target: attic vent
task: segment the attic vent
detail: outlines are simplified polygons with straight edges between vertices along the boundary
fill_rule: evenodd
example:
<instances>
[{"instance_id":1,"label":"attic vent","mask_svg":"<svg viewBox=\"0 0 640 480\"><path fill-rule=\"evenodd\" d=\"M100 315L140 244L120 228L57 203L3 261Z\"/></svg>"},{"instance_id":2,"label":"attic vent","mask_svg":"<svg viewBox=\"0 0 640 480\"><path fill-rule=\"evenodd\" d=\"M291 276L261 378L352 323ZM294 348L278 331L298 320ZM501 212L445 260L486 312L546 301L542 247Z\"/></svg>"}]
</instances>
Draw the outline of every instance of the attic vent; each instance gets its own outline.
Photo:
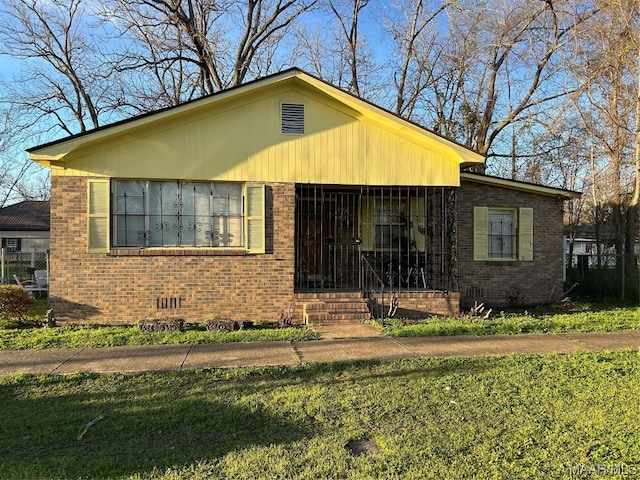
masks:
<instances>
[{"instance_id":1,"label":"attic vent","mask_svg":"<svg viewBox=\"0 0 640 480\"><path fill-rule=\"evenodd\" d=\"M304 104L281 103L281 114L282 134L305 134L305 113Z\"/></svg>"}]
</instances>

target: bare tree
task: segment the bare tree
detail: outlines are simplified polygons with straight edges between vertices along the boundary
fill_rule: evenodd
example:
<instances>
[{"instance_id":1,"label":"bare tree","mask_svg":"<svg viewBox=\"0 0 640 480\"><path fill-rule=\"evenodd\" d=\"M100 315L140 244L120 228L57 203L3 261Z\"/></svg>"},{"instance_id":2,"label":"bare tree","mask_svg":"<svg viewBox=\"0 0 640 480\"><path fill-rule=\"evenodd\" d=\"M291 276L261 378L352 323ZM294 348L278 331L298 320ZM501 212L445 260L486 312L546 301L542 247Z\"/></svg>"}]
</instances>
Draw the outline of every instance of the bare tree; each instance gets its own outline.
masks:
<instances>
[{"instance_id":1,"label":"bare tree","mask_svg":"<svg viewBox=\"0 0 640 480\"><path fill-rule=\"evenodd\" d=\"M365 22L371 27L375 23L373 15L366 17L366 9L370 4L370 0L322 0L319 4L323 22L314 24L298 26L295 32L294 45L291 52L292 63L296 64L325 80L359 97L373 99L379 92L381 83L378 77L378 68L375 53L371 47L368 36L363 33L363 26Z\"/></svg>"},{"instance_id":2,"label":"bare tree","mask_svg":"<svg viewBox=\"0 0 640 480\"><path fill-rule=\"evenodd\" d=\"M158 9L149 7L145 2L124 2L115 0L103 2L97 12L104 22L112 26L115 39L120 48L110 59L110 67L122 78L122 82L137 101L130 107L139 112L146 112L173 105L204 95L215 89L210 79L211 75L205 64L198 61L188 36L168 16L163 16ZM214 12L208 10L204 2L198 13L199 23L205 23L204 28L208 28L209 18ZM212 45L205 41L200 48L211 49ZM201 56L207 55L201 51Z\"/></svg>"},{"instance_id":3,"label":"bare tree","mask_svg":"<svg viewBox=\"0 0 640 480\"><path fill-rule=\"evenodd\" d=\"M597 164L601 172L597 180L598 188L593 190L600 198L594 201L594 216L597 223L608 222L612 231L611 240L618 254L626 254L626 263L630 268L636 265L634 246L637 239L638 201L640 194L640 139L639 135L640 99L640 2L636 0L616 0L607 2L596 2L599 9L598 15L576 34L579 39L570 72L582 82L582 88L573 96L576 108L595 146L594 172ZM603 210L610 212L608 218L600 214Z\"/></svg>"},{"instance_id":4,"label":"bare tree","mask_svg":"<svg viewBox=\"0 0 640 480\"><path fill-rule=\"evenodd\" d=\"M116 82L100 52L104 40L100 39L101 25L89 16L82 0L55 1L33 0L5 0L0 10L0 32L2 52L22 61L21 74L6 86L9 90L8 101L16 108L22 109L25 114L23 118L29 127L37 124L42 128L55 130L60 129L67 134L82 132L100 125L102 119L122 107L122 97L115 86Z\"/></svg>"},{"instance_id":5,"label":"bare tree","mask_svg":"<svg viewBox=\"0 0 640 480\"><path fill-rule=\"evenodd\" d=\"M384 19L386 29L391 36L395 47L392 51L390 62L394 69L393 76L396 94L393 110L399 115L411 118L419 100L434 83L434 78L437 74L437 68L442 65L436 61L443 48L443 42L438 42L442 32L435 23L437 18L448 8L453 5L453 2L430 2L426 0L407 0L397 3L395 7Z\"/></svg>"},{"instance_id":6,"label":"bare tree","mask_svg":"<svg viewBox=\"0 0 640 480\"><path fill-rule=\"evenodd\" d=\"M349 82L346 89L357 96L361 96L359 76L359 69L361 49L359 34L360 26L360 16L362 11L369 4L369 0L328 0L328 6L335 16L339 24L341 34L344 39L344 43L347 48L344 59L349 71Z\"/></svg>"},{"instance_id":7,"label":"bare tree","mask_svg":"<svg viewBox=\"0 0 640 480\"><path fill-rule=\"evenodd\" d=\"M21 181L16 186L16 193L22 198L26 200L42 201L50 199L50 172L44 167L39 167L32 162L28 161L31 170L41 170L33 172L29 175L25 175Z\"/></svg>"},{"instance_id":8,"label":"bare tree","mask_svg":"<svg viewBox=\"0 0 640 480\"><path fill-rule=\"evenodd\" d=\"M7 108L0 108L0 208L21 199L39 196L33 187L34 182L40 182L43 176L38 171L38 166L31 162L21 148L22 143L25 139L25 133L20 128L14 117L15 112Z\"/></svg>"},{"instance_id":9,"label":"bare tree","mask_svg":"<svg viewBox=\"0 0 640 480\"><path fill-rule=\"evenodd\" d=\"M106 2L101 14L118 28L123 39L132 39L132 44L117 62L116 70L130 72L134 75L145 75L155 83L145 96L151 96L154 88L167 104L175 104L190 98L208 94L243 83L249 78L267 73L273 66L275 52L284 35L299 16L308 11L316 4L317 0L246 0L242 1L222 0L113 0Z\"/></svg>"},{"instance_id":10,"label":"bare tree","mask_svg":"<svg viewBox=\"0 0 640 480\"><path fill-rule=\"evenodd\" d=\"M567 202L565 206L565 225L569 242L569 259L573 254L573 244L578 226L589 220L594 210L591 206L593 201L592 190L597 184L592 181L592 174L598 174L592 170L591 153L589 148L585 148L585 140L589 134L581 124L569 102L565 100L563 109L553 109L553 115L539 115L536 128L526 128L523 132L536 134L531 138L525 138L523 143L528 144L528 153L518 155L518 171L522 172L521 179L541 184L550 185L574 191L584 192L584 194Z\"/></svg>"},{"instance_id":11,"label":"bare tree","mask_svg":"<svg viewBox=\"0 0 640 480\"><path fill-rule=\"evenodd\" d=\"M560 64L553 60L572 38L569 34L575 27L590 16L591 12L570 11L569 0L531 2L527 0L470 2L459 0L455 5L447 9L448 19L446 26L440 25L439 29L448 29L446 40L422 63L431 69L429 87L415 103L421 107L414 115L422 115L424 124L437 126L438 131L492 158L499 149L511 148L514 144L503 137L507 128L515 123L538 113L542 105L551 104L566 93L566 85L554 82ZM508 169L497 161L492 169L499 174L505 174Z\"/></svg>"},{"instance_id":12,"label":"bare tree","mask_svg":"<svg viewBox=\"0 0 640 480\"><path fill-rule=\"evenodd\" d=\"M521 5L503 17L497 37L491 42L489 60L484 64L486 75L483 79L486 83L484 91L478 89L475 93L475 103L480 121L470 144L482 153L488 153L493 142L500 133L523 112L535 105L557 97L557 93L549 96L536 97L541 81L551 76L547 68L552 57L563 44L565 34L572 28L572 22L563 27L551 1L535 5L532 12L528 7L534 2L526 2L527 6ZM503 73L513 80L517 75L516 70L523 65L516 59L524 54L530 64L526 77L512 81L521 83L513 88L522 92L521 97L513 102L510 107L496 123L495 118L498 101L499 75ZM530 46L541 46L534 50ZM508 80L505 85L511 86Z\"/></svg>"}]
</instances>

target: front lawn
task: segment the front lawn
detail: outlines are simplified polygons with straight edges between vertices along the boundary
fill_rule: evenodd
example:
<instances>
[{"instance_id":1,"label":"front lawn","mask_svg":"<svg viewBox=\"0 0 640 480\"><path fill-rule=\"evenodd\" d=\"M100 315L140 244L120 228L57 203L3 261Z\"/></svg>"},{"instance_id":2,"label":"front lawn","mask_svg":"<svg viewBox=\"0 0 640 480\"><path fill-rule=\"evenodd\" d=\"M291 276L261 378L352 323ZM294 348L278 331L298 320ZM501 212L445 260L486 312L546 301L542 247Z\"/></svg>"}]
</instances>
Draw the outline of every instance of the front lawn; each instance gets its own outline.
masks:
<instances>
[{"instance_id":1,"label":"front lawn","mask_svg":"<svg viewBox=\"0 0 640 480\"><path fill-rule=\"evenodd\" d=\"M539 309L527 312L493 312L489 319L475 318L455 318L433 317L417 321L413 320L391 319L371 321L374 325L382 327L386 335L398 337L421 336L513 334L522 333L601 332L640 329L640 309L636 307L616 307L594 304L578 304L568 311L562 312ZM137 326L75 325L53 328L17 328L10 322L0 322L0 349L29 349L139 345L189 343L193 344L223 342L264 341L272 340L289 341L315 340L319 337L311 327L283 328L270 328L266 325L257 324L257 328L230 332L204 330L202 324L187 324L184 332L142 332ZM41 323L47 304L37 300L29 315L34 323Z\"/></svg>"},{"instance_id":2,"label":"front lawn","mask_svg":"<svg viewBox=\"0 0 640 480\"><path fill-rule=\"evenodd\" d=\"M276 325L264 322L256 322L252 328L232 331L216 330L206 330L204 323L185 323L182 331L163 331L157 332L143 331L136 325L99 325L85 324L69 325L52 328L41 328L46 314L46 299L36 299L23 322L0 320L0 350L89 347L151 345L170 344L199 344L229 342L264 341L297 341L314 340L319 337L310 327L296 327L280 328Z\"/></svg>"},{"instance_id":3,"label":"front lawn","mask_svg":"<svg viewBox=\"0 0 640 480\"><path fill-rule=\"evenodd\" d=\"M556 312L544 310L525 312L493 312L486 320L481 317L469 318L458 318L432 317L417 321L407 321L400 319L387 319L373 323L383 326L386 335L400 337L423 336L474 335L532 333L603 332L640 329L640 309L636 307L600 307L592 305L580 305L567 312Z\"/></svg>"},{"instance_id":4,"label":"front lawn","mask_svg":"<svg viewBox=\"0 0 640 480\"><path fill-rule=\"evenodd\" d=\"M289 368L275 368L190 371L138 375L0 376L0 402L3 420L0 432L0 478L103 479L278 479L370 479L579 479L637 478L640 467L640 424L637 419L640 402L640 355L634 351L565 354L561 355L401 360L393 363L368 362L306 365ZM359 446L367 452L356 457Z\"/></svg>"},{"instance_id":5,"label":"front lawn","mask_svg":"<svg viewBox=\"0 0 640 480\"><path fill-rule=\"evenodd\" d=\"M266 341L300 341L317 339L317 334L309 327L282 328L260 327L244 330L238 330L229 332L216 330L212 331L205 330L202 325L188 324L184 331L168 332L143 332L136 326L127 325L117 326L85 325L74 325L52 328L36 328L0 329L0 349L31 349L143 345L176 344L197 344L227 342Z\"/></svg>"}]
</instances>

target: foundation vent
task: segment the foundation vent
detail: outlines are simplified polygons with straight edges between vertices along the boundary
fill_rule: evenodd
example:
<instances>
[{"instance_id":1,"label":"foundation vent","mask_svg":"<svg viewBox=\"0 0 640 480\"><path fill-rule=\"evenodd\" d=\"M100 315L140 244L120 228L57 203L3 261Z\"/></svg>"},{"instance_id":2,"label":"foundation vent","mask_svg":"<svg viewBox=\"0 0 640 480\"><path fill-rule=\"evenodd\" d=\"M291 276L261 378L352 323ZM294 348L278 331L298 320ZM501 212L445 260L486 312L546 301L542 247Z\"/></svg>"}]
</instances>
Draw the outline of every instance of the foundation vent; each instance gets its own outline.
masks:
<instances>
[{"instance_id":1,"label":"foundation vent","mask_svg":"<svg viewBox=\"0 0 640 480\"><path fill-rule=\"evenodd\" d=\"M484 289L480 287L476 286L472 286L467 289L467 297L470 298L476 298L474 299L482 298L484 295Z\"/></svg>"},{"instance_id":2,"label":"foundation vent","mask_svg":"<svg viewBox=\"0 0 640 480\"><path fill-rule=\"evenodd\" d=\"M157 309L178 309L182 308L183 299L179 297L157 297Z\"/></svg>"}]
</instances>

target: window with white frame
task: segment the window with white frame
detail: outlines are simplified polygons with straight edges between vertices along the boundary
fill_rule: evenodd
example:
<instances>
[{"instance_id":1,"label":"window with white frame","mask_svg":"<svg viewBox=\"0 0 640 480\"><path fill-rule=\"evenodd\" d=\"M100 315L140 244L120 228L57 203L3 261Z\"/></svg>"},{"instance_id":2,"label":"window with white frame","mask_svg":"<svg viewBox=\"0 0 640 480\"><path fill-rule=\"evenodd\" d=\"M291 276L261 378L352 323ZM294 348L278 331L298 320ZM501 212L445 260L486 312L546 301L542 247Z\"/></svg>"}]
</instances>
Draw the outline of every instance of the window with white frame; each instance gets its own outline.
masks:
<instances>
[{"instance_id":1,"label":"window with white frame","mask_svg":"<svg viewBox=\"0 0 640 480\"><path fill-rule=\"evenodd\" d=\"M19 242L17 238L6 238L5 240L5 244L4 246L8 252L14 252L19 251Z\"/></svg>"},{"instance_id":2,"label":"window with white frame","mask_svg":"<svg viewBox=\"0 0 640 480\"><path fill-rule=\"evenodd\" d=\"M184 181L115 180L112 184L112 246L117 247L242 247L244 243L244 227L243 188L241 183L194 182Z\"/></svg>"}]
</instances>

